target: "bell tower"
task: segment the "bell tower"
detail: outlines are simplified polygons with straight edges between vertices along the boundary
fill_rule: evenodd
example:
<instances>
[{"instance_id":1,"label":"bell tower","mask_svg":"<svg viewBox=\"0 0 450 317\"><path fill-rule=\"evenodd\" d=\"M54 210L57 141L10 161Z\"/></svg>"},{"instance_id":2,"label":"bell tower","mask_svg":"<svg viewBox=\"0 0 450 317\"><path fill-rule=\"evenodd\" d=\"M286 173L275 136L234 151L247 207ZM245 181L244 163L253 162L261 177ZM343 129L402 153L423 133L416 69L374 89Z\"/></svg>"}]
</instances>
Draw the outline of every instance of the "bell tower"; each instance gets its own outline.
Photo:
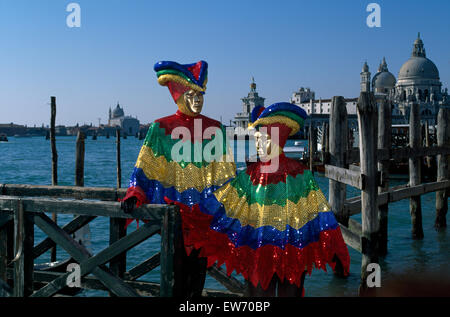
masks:
<instances>
[{"instance_id":1,"label":"bell tower","mask_svg":"<svg viewBox=\"0 0 450 317\"><path fill-rule=\"evenodd\" d=\"M369 68L367 64L367 62L365 62L363 66L362 72L360 73L361 81L361 92L370 92L370 87L371 73L369 72Z\"/></svg>"}]
</instances>

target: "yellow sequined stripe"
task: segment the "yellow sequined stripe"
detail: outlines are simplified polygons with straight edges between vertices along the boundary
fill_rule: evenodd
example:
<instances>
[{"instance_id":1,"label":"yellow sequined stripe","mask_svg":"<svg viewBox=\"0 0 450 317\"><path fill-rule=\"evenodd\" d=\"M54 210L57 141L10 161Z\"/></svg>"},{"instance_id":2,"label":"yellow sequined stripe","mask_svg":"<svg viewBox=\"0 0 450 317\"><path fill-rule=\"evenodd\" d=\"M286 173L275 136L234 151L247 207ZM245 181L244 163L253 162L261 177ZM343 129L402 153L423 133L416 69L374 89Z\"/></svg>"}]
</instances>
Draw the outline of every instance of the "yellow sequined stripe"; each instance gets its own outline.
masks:
<instances>
[{"instance_id":1,"label":"yellow sequined stripe","mask_svg":"<svg viewBox=\"0 0 450 317\"><path fill-rule=\"evenodd\" d=\"M166 74L158 77L158 83L163 86L164 86L169 82L175 82L190 88L198 91L205 92L206 90L207 78L203 84L203 87L197 85L189 82L185 79L179 76L172 74Z\"/></svg>"},{"instance_id":2,"label":"yellow sequined stripe","mask_svg":"<svg viewBox=\"0 0 450 317\"><path fill-rule=\"evenodd\" d=\"M216 197L224 206L227 217L238 219L242 226L249 225L256 228L267 225L272 226L281 231L286 230L286 225L290 225L293 229L299 229L307 223L317 217L319 212L327 212L331 210L330 206L322 192L319 190L310 192L307 197L301 197L297 203L287 200L286 205L282 206L277 204L260 206L257 202L249 205L245 196L239 197L236 189L229 184L221 188L214 193Z\"/></svg>"},{"instance_id":3,"label":"yellow sequined stripe","mask_svg":"<svg viewBox=\"0 0 450 317\"><path fill-rule=\"evenodd\" d=\"M164 156L156 157L150 147L143 146L139 155L135 166L142 169L148 179L159 181L163 186L174 187L180 193L190 188L194 188L200 192L206 188L215 185L220 186L229 179L235 176L235 163L231 161L229 156L223 155L222 162L214 161L210 162L208 165L201 168L197 167L193 164L189 164L183 168L176 162L167 162Z\"/></svg>"},{"instance_id":4,"label":"yellow sequined stripe","mask_svg":"<svg viewBox=\"0 0 450 317\"><path fill-rule=\"evenodd\" d=\"M300 127L299 123L285 116L278 116L274 115L276 116L260 118L250 125L249 124L249 128L254 128L258 126L258 125L262 125L263 126L276 123L280 123L285 125L291 128L290 136L294 135L295 134L299 131Z\"/></svg>"}]
</instances>

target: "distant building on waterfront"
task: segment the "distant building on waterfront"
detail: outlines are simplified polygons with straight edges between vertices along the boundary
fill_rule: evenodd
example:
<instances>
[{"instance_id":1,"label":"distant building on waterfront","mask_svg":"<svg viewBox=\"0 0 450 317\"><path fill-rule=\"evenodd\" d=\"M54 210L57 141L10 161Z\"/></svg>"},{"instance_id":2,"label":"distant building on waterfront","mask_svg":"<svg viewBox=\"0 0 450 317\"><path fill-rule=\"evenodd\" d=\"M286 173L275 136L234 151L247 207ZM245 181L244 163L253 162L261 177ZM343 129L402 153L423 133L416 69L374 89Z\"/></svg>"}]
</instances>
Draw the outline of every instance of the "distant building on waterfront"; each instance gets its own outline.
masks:
<instances>
[{"instance_id":1,"label":"distant building on waterfront","mask_svg":"<svg viewBox=\"0 0 450 317\"><path fill-rule=\"evenodd\" d=\"M108 124L109 127L120 127L121 130L128 135L136 135L139 131L140 127L140 123L138 119L130 116L126 116L122 107L121 108L119 102L114 110L109 109L109 113Z\"/></svg>"},{"instance_id":2,"label":"distant building on waterfront","mask_svg":"<svg viewBox=\"0 0 450 317\"><path fill-rule=\"evenodd\" d=\"M252 82L250 85L250 91L247 97L242 98L242 112L237 113L235 117L233 122L235 127L238 128L247 129L249 123L252 110L257 106L264 106L265 98L259 96L258 92L256 90L256 84L252 77Z\"/></svg>"},{"instance_id":3,"label":"distant building on waterfront","mask_svg":"<svg viewBox=\"0 0 450 317\"><path fill-rule=\"evenodd\" d=\"M59 126L55 126L55 135L58 136L64 136L68 135L68 132L66 126L62 125L57 125Z\"/></svg>"},{"instance_id":4,"label":"distant building on waterfront","mask_svg":"<svg viewBox=\"0 0 450 317\"><path fill-rule=\"evenodd\" d=\"M332 99L324 99L320 98L315 100L315 92L308 88L301 87L298 91L293 93L290 99L290 102L297 105L305 110L308 115L317 114L323 114L328 115L330 114ZM356 114L356 104L359 98L345 98L347 109L347 114Z\"/></svg>"},{"instance_id":5,"label":"distant building on waterfront","mask_svg":"<svg viewBox=\"0 0 450 317\"><path fill-rule=\"evenodd\" d=\"M45 126L39 127L27 127L27 125L22 125L11 123L7 123L5 124L0 124L0 133L4 133L8 136L45 136L48 130L48 128L43 127Z\"/></svg>"},{"instance_id":6,"label":"distant building on waterfront","mask_svg":"<svg viewBox=\"0 0 450 317\"><path fill-rule=\"evenodd\" d=\"M5 124L0 124L0 133L3 133L7 135L8 136L21 135L25 135L26 133L26 128L25 126L12 123L9 123Z\"/></svg>"},{"instance_id":7,"label":"distant building on waterfront","mask_svg":"<svg viewBox=\"0 0 450 317\"><path fill-rule=\"evenodd\" d=\"M366 62L361 73L361 91L372 91L377 100L386 99L391 100L393 104L392 115L392 124L405 124L409 123L409 113L411 104L415 102L419 104L419 108L421 121L427 121L431 125L436 124L439 107L449 102L448 97L448 89L442 90L442 84L439 77L439 71L435 64L429 59L426 56L424 45L419 33L417 38L414 42L411 56L400 68L397 80L393 74L389 72L385 57L381 62L377 72L371 80L368 66Z\"/></svg>"}]
</instances>

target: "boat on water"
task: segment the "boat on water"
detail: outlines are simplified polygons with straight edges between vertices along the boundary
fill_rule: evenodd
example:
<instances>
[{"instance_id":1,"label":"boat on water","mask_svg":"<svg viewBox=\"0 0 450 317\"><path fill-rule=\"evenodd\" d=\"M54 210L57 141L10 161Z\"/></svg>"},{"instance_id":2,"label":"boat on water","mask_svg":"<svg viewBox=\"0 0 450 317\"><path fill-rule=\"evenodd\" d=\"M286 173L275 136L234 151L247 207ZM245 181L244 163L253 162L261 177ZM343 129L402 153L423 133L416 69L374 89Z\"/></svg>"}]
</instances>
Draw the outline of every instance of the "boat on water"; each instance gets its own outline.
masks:
<instances>
[{"instance_id":1,"label":"boat on water","mask_svg":"<svg viewBox=\"0 0 450 317\"><path fill-rule=\"evenodd\" d=\"M8 139L6 134L2 133L0 135L0 142L8 142Z\"/></svg>"},{"instance_id":2,"label":"boat on water","mask_svg":"<svg viewBox=\"0 0 450 317\"><path fill-rule=\"evenodd\" d=\"M14 138L31 138L32 136L31 134L27 134L21 135L18 134L14 135Z\"/></svg>"},{"instance_id":3,"label":"boat on water","mask_svg":"<svg viewBox=\"0 0 450 317\"><path fill-rule=\"evenodd\" d=\"M290 158L296 159L300 159L302 158L305 151L305 144L301 141L295 141L293 146L285 146L283 150L286 156Z\"/></svg>"}]
</instances>

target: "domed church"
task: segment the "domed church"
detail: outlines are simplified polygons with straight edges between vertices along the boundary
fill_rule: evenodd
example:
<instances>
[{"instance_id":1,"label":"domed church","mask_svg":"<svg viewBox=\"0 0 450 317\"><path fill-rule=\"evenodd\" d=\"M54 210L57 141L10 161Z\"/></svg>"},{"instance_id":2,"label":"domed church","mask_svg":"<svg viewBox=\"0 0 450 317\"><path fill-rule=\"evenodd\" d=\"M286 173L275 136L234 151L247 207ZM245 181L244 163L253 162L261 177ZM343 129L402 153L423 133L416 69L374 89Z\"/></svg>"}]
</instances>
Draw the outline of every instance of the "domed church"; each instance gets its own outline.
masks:
<instances>
[{"instance_id":1,"label":"domed church","mask_svg":"<svg viewBox=\"0 0 450 317\"><path fill-rule=\"evenodd\" d=\"M394 75L390 72L389 72L385 58L383 56L383 60L379 66L378 71L375 75L372 80L372 85L374 93L389 94L390 90L394 88L396 84L396 79Z\"/></svg>"},{"instance_id":2,"label":"domed church","mask_svg":"<svg viewBox=\"0 0 450 317\"><path fill-rule=\"evenodd\" d=\"M372 91L377 99L386 98L392 100L394 104L392 120L393 124L409 123L409 110L410 104L414 102L419 103L420 115L422 121L427 121L431 125L436 124L437 115L440 105L448 103L448 89L442 90L442 84L439 77L439 71L435 64L429 59L426 56L424 45L419 33L413 45L412 56L401 66L397 79L389 71L384 57L379 66L378 71L370 82L370 73L366 62L361 73L361 91Z\"/></svg>"},{"instance_id":3,"label":"domed church","mask_svg":"<svg viewBox=\"0 0 450 317\"><path fill-rule=\"evenodd\" d=\"M108 126L113 127L120 127L121 130L128 135L135 135L139 132L140 124L139 120L130 116L125 116L124 110L118 103L114 110L109 109L109 113Z\"/></svg>"}]
</instances>

